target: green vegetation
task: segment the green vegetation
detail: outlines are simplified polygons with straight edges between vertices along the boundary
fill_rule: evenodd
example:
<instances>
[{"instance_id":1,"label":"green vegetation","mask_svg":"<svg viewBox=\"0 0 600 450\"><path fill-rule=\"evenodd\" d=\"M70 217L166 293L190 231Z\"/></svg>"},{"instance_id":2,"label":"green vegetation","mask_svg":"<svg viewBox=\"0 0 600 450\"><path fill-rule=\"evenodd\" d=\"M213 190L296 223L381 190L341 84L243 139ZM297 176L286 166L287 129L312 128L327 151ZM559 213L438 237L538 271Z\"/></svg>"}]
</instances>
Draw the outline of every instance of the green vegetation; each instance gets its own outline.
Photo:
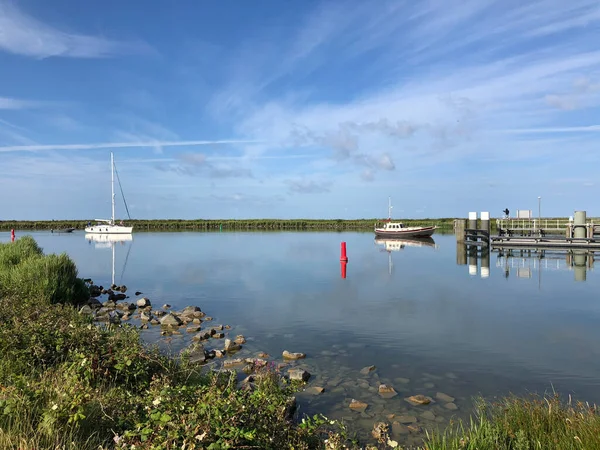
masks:
<instances>
[{"instance_id":1,"label":"green vegetation","mask_svg":"<svg viewBox=\"0 0 600 450\"><path fill-rule=\"evenodd\" d=\"M552 450L600 449L600 417L597 407L585 403L568 401L564 403L557 394L542 397L532 396L525 398L510 396L493 403L479 399L476 403L476 414L469 424L460 423L456 426L448 428L443 434L432 434L425 444L425 450L533 450L537 449Z\"/></svg>"},{"instance_id":2,"label":"green vegetation","mask_svg":"<svg viewBox=\"0 0 600 450\"><path fill-rule=\"evenodd\" d=\"M299 425L291 421L294 404L291 400L297 386L266 369L254 374L255 382L240 385L235 372L204 371L189 363L186 353L177 358L170 358L141 343L138 330L131 326L95 325L74 307L83 300L78 286L84 281L77 280L74 266L67 256L44 255L31 238L26 237L9 244L0 244L0 404L0 449L161 449L292 448L299 449L322 448L323 439L345 440L343 435L330 431L334 427L343 432L343 428L320 417L307 418Z\"/></svg>"},{"instance_id":3,"label":"green vegetation","mask_svg":"<svg viewBox=\"0 0 600 450\"><path fill-rule=\"evenodd\" d=\"M205 220L201 219L191 220L174 219L146 220L132 220L126 221L127 225L133 226L135 231L219 231L222 226L222 231L248 231L253 230L278 231L372 231L376 223L382 223L382 217L372 219L344 220L343 219L325 220L293 219L288 220L278 219ZM39 230L62 229L72 227L83 231L88 221L77 220L63 220L59 221L0 221L0 230ZM452 230L454 218L435 219L403 220L407 225L429 225L434 224L442 228Z\"/></svg>"}]
</instances>

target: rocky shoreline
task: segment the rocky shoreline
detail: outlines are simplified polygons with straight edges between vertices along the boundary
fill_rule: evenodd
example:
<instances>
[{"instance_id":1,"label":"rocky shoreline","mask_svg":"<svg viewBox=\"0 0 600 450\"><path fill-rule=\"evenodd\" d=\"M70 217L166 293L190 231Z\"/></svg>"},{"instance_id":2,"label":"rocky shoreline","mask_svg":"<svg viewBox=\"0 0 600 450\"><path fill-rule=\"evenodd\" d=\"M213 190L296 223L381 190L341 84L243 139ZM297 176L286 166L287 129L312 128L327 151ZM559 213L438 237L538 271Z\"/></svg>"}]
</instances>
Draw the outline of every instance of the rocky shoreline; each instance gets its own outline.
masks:
<instances>
[{"instance_id":1,"label":"rocky shoreline","mask_svg":"<svg viewBox=\"0 0 600 450\"><path fill-rule=\"evenodd\" d=\"M237 371L240 388L252 390L255 374L265 367L275 371L282 377L301 383L302 388L297 394L302 397L320 397L328 391L338 404L332 418L354 423L361 438L381 442L383 436L390 446L411 444L419 446L427 430L436 429L449 421L448 415L456 412L459 408L455 397L434 389L433 376L427 377L419 388L408 390L411 380L407 378L383 379L379 377L375 366L367 366L352 376L347 369L342 376L328 378L319 373L316 377L310 374L319 368L306 363L306 354L284 350L279 358L273 358L267 353L259 351L240 356L240 352L246 343L246 337L241 334L234 334L231 326L218 324L198 306L188 306L178 311L167 304L157 307L139 291L135 292L137 299L128 302L127 287L113 285L109 289L94 285L91 280L87 280L92 296L80 310L80 314L91 315L96 322L103 323L120 324L133 319L139 321L138 329L145 330L159 327L161 336L191 335L191 341L180 353L191 363L210 366L220 363L221 369ZM407 407L401 407L398 403L399 398ZM333 357L335 352L325 352L328 356ZM106 296L106 300L100 301L101 296Z\"/></svg>"}]
</instances>

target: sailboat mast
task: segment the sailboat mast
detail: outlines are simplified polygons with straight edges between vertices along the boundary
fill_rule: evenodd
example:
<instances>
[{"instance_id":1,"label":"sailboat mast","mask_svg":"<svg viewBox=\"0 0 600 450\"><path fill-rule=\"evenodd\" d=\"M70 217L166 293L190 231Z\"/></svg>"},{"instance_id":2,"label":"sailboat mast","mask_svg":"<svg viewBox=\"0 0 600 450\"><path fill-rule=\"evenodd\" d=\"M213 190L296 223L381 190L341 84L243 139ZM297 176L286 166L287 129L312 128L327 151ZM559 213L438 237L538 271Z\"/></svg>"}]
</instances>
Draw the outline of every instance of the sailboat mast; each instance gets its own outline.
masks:
<instances>
[{"instance_id":1,"label":"sailboat mast","mask_svg":"<svg viewBox=\"0 0 600 450\"><path fill-rule=\"evenodd\" d=\"M391 221L391 216L392 218L391 213L392 208L391 201L391 195L389 198L388 215L388 221Z\"/></svg>"},{"instance_id":2,"label":"sailboat mast","mask_svg":"<svg viewBox=\"0 0 600 450\"><path fill-rule=\"evenodd\" d=\"M114 226L115 220L115 204L114 183L114 159L113 152L111 152L111 191L112 213L112 222L111 222Z\"/></svg>"}]
</instances>

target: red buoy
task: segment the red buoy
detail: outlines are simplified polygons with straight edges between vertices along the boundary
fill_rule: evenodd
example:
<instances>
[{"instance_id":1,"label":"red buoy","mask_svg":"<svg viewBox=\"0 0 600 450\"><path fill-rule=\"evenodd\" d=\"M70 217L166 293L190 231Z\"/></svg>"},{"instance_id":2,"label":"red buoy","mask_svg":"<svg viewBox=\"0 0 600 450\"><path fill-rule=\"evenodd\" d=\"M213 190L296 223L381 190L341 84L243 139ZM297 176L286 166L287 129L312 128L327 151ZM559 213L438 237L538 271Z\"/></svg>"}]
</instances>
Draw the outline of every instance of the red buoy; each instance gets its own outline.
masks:
<instances>
[{"instance_id":1,"label":"red buoy","mask_svg":"<svg viewBox=\"0 0 600 450\"><path fill-rule=\"evenodd\" d=\"M347 262L348 260L347 254L346 251L346 242L341 242L341 254L340 261L344 261Z\"/></svg>"},{"instance_id":2,"label":"red buoy","mask_svg":"<svg viewBox=\"0 0 600 450\"><path fill-rule=\"evenodd\" d=\"M15 233L14 229L11 229L11 241L14 242L15 238Z\"/></svg>"},{"instance_id":3,"label":"red buoy","mask_svg":"<svg viewBox=\"0 0 600 450\"><path fill-rule=\"evenodd\" d=\"M341 270L341 277L342 279L346 279L346 269L347 263L346 261L342 261L340 262Z\"/></svg>"}]
</instances>

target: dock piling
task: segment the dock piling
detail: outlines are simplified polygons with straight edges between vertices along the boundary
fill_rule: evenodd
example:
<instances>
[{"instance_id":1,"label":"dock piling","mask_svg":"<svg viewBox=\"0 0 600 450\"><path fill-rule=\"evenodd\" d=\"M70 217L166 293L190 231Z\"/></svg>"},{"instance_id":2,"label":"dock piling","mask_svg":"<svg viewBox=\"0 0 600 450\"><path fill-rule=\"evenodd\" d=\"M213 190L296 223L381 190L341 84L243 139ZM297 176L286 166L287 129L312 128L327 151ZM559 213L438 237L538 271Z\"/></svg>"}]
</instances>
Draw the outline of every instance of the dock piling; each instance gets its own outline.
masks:
<instances>
[{"instance_id":1,"label":"dock piling","mask_svg":"<svg viewBox=\"0 0 600 450\"><path fill-rule=\"evenodd\" d=\"M586 227L586 211L575 211L574 218L574 229L573 234L574 232L574 238L587 238Z\"/></svg>"}]
</instances>

